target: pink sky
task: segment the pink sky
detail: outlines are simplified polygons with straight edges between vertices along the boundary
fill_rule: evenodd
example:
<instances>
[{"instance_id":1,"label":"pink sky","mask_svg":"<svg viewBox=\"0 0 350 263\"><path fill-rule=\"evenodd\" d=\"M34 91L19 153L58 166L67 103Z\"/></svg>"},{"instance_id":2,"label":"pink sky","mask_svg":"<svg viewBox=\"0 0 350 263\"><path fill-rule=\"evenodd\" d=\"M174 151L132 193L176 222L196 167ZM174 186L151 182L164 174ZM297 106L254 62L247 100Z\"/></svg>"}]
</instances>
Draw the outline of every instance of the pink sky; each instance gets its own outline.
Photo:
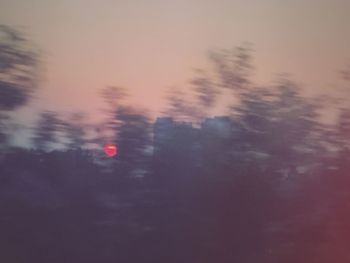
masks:
<instances>
[{"instance_id":1,"label":"pink sky","mask_svg":"<svg viewBox=\"0 0 350 263\"><path fill-rule=\"evenodd\" d=\"M43 71L41 85L30 110L26 109L21 112L21 116L28 117L32 112L42 109L57 110L67 112L79 110L87 111L97 118L102 104L97 92L106 85L119 85L128 89L132 97L132 102L148 107L155 115L162 109L167 88L171 86L185 87L188 79L193 76L193 69L207 66L205 57L207 51L213 48L229 48L246 41L254 45L255 51L256 81L265 84L273 80L277 73L288 72L311 93L331 93L338 77L337 71L345 65L350 57L350 0L252 0L248 1L238 0L145 0L141 1L129 0L62 0L58 1L40 0L1 0L0 23L16 26L24 29L33 41L42 51Z\"/></svg>"}]
</instances>

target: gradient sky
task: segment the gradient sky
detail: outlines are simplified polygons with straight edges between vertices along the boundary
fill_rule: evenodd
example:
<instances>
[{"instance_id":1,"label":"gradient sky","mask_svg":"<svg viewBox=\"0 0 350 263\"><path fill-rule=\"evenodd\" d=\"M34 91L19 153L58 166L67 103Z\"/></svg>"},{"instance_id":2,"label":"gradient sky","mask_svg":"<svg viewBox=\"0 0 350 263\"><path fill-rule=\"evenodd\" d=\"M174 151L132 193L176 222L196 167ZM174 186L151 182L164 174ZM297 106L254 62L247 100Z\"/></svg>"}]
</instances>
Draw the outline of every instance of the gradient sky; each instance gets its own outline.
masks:
<instances>
[{"instance_id":1,"label":"gradient sky","mask_svg":"<svg viewBox=\"0 0 350 263\"><path fill-rule=\"evenodd\" d=\"M55 0L0 0L0 23L23 28L33 42L41 49L43 65L43 78L31 110L22 110L21 116L27 118L32 110L48 109L68 112L78 110L83 110L98 116L97 110L102 107L101 99L97 96L98 90L107 85L119 85L129 89L133 102L148 107L155 113L162 109L164 96L168 87L173 86L183 87L193 74L193 68L206 67L206 52L213 48L228 48L247 41L254 45L255 52L256 80L261 83L272 81L277 73L288 72L312 93L327 93L331 92L338 77L337 73L350 59L350 0L184 0L123 0Z\"/></svg>"}]
</instances>

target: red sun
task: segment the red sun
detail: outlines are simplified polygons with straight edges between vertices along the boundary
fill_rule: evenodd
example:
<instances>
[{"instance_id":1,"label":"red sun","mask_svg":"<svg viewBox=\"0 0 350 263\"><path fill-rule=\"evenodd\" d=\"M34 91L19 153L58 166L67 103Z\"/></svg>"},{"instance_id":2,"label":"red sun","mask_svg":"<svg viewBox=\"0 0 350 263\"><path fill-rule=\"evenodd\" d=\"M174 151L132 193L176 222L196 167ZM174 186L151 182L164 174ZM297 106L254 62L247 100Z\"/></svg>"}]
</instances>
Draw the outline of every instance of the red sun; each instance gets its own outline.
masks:
<instances>
[{"instance_id":1,"label":"red sun","mask_svg":"<svg viewBox=\"0 0 350 263\"><path fill-rule=\"evenodd\" d=\"M117 154L117 146L114 144L106 144L104 147L104 151L107 156L112 157L116 156Z\"/></svg>"}]
</instances>

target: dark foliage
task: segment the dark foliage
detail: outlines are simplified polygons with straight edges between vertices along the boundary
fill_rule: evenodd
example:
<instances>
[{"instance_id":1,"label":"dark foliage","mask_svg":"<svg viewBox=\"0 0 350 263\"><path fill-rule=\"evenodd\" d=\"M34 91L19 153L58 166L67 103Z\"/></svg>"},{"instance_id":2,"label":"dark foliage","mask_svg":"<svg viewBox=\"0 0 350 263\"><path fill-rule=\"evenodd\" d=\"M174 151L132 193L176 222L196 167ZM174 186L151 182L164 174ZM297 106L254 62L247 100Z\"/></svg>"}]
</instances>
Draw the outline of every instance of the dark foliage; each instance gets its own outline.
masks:
<instances>
[{"instance_id":1,"label":"dark foliage","mask_svg":"<svg viewBox=\"0 0 350 263\"><path fill-rule=\"evenodd\" d=\"M169 98L168 117L159 117L153 124L146 111L127 105L124 89L109 86L102 93L108 107L101 125L87 125L82 114L74 114L67 119L55 112L45 111L41 113L34 129L33 142L36 149L8 148L0 152L0 262L183 262L221 263L244 262L318 262L349 262L350 254L348 248L350 232L349 193L350 148L348 143L349 109L341 108L338 125L326 127L318 121L319 109L323 107L318 101L305 98L296 84L285 79L267 87L257 87L249 78L251 70L249 48L242 47L232 50L215 52L210 55L219 79L211 79L204 71L191 82L199 105L190 105L184 94L175 92L173 97ZM221 87L231 90L239 101L229 108L227 116L208 117L206 109L215 105ZM111 158L103 155L102 148L105 143L115 143L118 147L118 156ZM92 129L94 138L87 139Z\"/></svg>"},{"instance_id":2,"label":"dark foliage","mask_svg":"<svg viewBox=\"0 0 350 263\"><path fill-rule=\"evenodd\" d=\"M8 114L13 111L27 104L31 97L36 87L38 66L38 56L37 52L34 52L28 41L22 33L8 26L0 25L0 147L4 146L8 137L6 129L6 122L9 118Z\"/></svg>"}]
</instances>

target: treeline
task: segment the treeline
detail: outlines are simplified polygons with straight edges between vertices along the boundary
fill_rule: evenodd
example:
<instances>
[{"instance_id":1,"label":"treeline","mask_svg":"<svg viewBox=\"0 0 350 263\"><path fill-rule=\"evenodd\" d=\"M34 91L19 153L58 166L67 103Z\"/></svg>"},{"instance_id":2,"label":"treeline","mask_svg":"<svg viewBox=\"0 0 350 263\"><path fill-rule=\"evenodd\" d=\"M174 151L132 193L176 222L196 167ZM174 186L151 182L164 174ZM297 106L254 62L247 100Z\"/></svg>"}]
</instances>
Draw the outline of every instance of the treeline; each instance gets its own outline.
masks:
<instances>
[{"instance_id":1,"label":"treeline","mask_svg":"<svg viewBox=\"0 0 350 263\"><path fill-rule=\"evenodd\" d=\"M175 90L169 93L167 107L162 117L153 120L145 110L128 104L126 91L118 87L107 87L100 92L106 106L101 123L89 123L83 113L75 113L68 117L49 111L41 113L32 130L31 149L11 146L8 139L11 133L10 116L13 111L25 105L35 90L38 53L34 52L24 37L12 28L2 27L2 39L0 47L0 132L1 136L0 171L0 197L1 217L0 258L5 262L246 262L348 262L350 257L348 249L350 224L349 167L350 106L345 103L333 103L330 98L306 98L297 84L283 76L271 85L260 86L253 82L252 50L247 46L211 52L208 58L213 71L198 71L189 84L188 94ZM223 116L209 117L220 100L220 96L233 96ZM321 113L332 106L339 113L334 124L326 124ZM118 155L112 159L103 154L104 143L115 143L118 147ZM345 80L350 75L344 72Z\"/></svg>"}]
</instances>

